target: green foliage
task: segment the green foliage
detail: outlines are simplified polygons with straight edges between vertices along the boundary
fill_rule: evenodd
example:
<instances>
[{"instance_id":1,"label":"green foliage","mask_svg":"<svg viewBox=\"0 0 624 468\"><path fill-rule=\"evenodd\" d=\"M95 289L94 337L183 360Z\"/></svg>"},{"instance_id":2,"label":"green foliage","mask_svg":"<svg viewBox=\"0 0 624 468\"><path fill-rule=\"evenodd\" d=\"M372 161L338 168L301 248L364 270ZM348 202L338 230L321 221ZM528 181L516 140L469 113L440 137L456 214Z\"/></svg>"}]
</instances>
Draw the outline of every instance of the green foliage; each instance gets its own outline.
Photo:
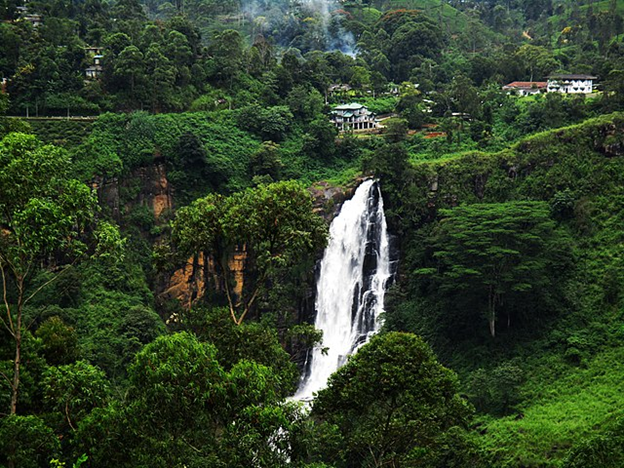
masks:
<instances>
[{"instance_id":1,"label":"green foliage","mask_svg":"<svg viewBox=\"0 0 624 468\"><path fill-rule=\"evenodd\" d=\"M301 261L304 256L313 254L324 245L326 237L326 227L322 219L313 213L311 196L297 182L281 182L249 189L226 198L213 195L197 200L189 206L179 210L173 223L172 239L183 253L190 254L202 251L212 256L222 277L232 319L240 325L269 281L277 282L293 266ZM241 252L244 246L252 257L255 280L246 294L235 302L231 291L229 258L238 248Z\"/></svg>"},{"instance_id":2,"label":"green foliage","mask_svg":"<svg viewBox=\"0 0 624 468\"><path fill-rule=\"evenodd\" d=\"M621 373L614 364L620 352L621 283L615 280L621 270L620 225L622 220L619 208L622 162L611 146L621 139L622 116L615 114L555 131L545 132L526 139L504 151L493 154L470 152L415 164L397 196L391 198L401 204L392 210L409 214L400 216L405 281L400 282L388 297L386 326L393 330L407 330L424 334L439 355L465 378L466 390L479 410L496 415L481 418L482 434L477 441L491 466L560 466L570 447L604 427L618 407L612 403L619 400ZM486 338L483 315L475 315L461 323L457 318L474 309L466 300L477 295L477 287L454 293L462 282L448 277L449 292L440 292L439 283L422 280L463 268L460 258L446 264L443 258L432 262L436 248L450 253L455 235L472 249L459 248L460 256L480 255L487 246L477 247L488 240L489 220L463 226L437 245L431 244L452 212L462 213L482 210L493 213L505 206L521 206L537 204L517 218L542 218L551 232L548 251L536 260L566 267L540 279L539 295L513 290L500 309L514 312L510 328L493 340ZM479 278L479 267L496 259L496 252L479 262L470 277ZM563 247L564 257L549 259L550 254ZM518 276L521 282L533 278L529 271ZM524 228L513 228L514 235L524 232ZM527 295L521 300L512 299L516 294ZM479 310L488 304L484 297ZM534 271L540 276L545 270Z\"/></svg>"},{"instance_id":3,"label":"green foliage","mask_svg":"<svg viewBox=\"0 0 624 468\"><path fill-rule=\"evenodd\" d=\"M129 378L133 387L130 396L145 410L149 409L150 420L143 423L155 423L159 420L165 421L173 432L184 431L185 425L194 419L207 417L218 408L224 389L219 387L219 383L224 379L224 371L216 360L216 349L211 345L200 343L190 335L182 333L166 337L161 337L146 347L137 356L129 371Z\"/></svg>"},{"instance_id":4,"label":"green foliage","mask_svg":"<svg viewBox=\"0 0 624 468\"><path fill-rule=\"evenodd\" d=\"M308 134L304 135L304 144L303 148L306 153L322 160L328 160L334 155L335 149L335 142L338 132L336 126L325 117L317 118L311 122L308 128Z\"/></svg>"},{"instance_id":5,"label":"green foliage","mask_svg":"<svg viewBox=\"0 0 624 468\"><path fill-rule=\"evenodd\" d=\"M84 446L89 452L89 459L99 466L134 466L141 464L158 467L174 466L183 462L193 466L221 466L244 467L259 459L268 466L286 466L288 432L277 433L279 428L289 428L294 422L293 407L278 405L279 381L271 369L251 361L241 359L227 373L217 360L218 352L212 344L202 343L189 333L180 333L156 339L139 353L129 371L131 385L125 405L114 403L103 409L94 411L77 432L78 447ZM275 449L268 443L272 439Z\"/></svg>"},{"instance_id":6,"label":"green foliage","mask_svg":"<svg viewBox=\"0 0 624 468\"><path fill-rule=\"evenodd\" d=\"M77 342L78 340L76 332L74 328L67 325L59 316L54 316L49 318L40 325L36 332L36 336L42 340L43 352L47 362L52 365L57 365L68 364L75 361L78 356Z\"/></svg>"},{"instance_id":7,"label":"green foliage","mask_svg":"<svg viewBox=\"0 0 624 468\"><path fill-rule=\"evenodd\" d=\"M430 437L430 445L385 457L416 466L480 466L473 445L480 444L490 466L560 466L571 447L569 466L620 466L620 429L608 423L622 398L621 360L623 279L622 116L609 116L567 129L563 127L623 106L622 2L489 1L381 0L347 2L327 18L294 1L255 2L253 22L235 1L203 0L64 4L49 0L28 3L28 13L42 13L45 23L35 29L19 17L14 0L0 1L0 77L8 77L7 94L0 94L0 114L42 116L144 110L152 111L101 115L97 120L0 118L0 136L30 127L44 143L64 146L70 153L22 137L8 136L0 152L0 254L33 252L23 289L3 256L0 263L9 273L5 306L10 321L24 291L20 416L0 419L0 464L42 466L89 462L96 466L272 466L368 466L348 451L367 438L400 434L402 409L390 435L381 433L384 425L345 436L350 421L336 409L334 422L314 420L278 400L292 389L296 374L279 341L293 353L318 339L318 332L293 323L296 300L307 294L316 249L322 247L318 218L290 224L281 238L282 195L310 211L308 200L286 190L277 195L260 183L295 178L308 185L327 178L342 184L354 179L360 166L381 179L391 230L400 236L403 270L387 305L387 328L419 331L465 379L467 391L483 415L473 437L457 426ZM206 250L216 272L205 268L209 306L225 303L226 289L235 286L223 265L246 244L245 300L261 323L234 324L223 309L193 309L175 326L187 327L218 349L187 336L164 337L144 347L166 331L156 311L168 313L157 296L167 281L150 265L151 240L167 241L167 212L156 221L146 198L155 174L167 180L177 208L200 198L179 221L178 254ZM385 142L374 136L336 139L336 130L324 114L325 104L356 98L376 114L398 112L418 134L405 137L403 125ZM602 96L506 96L499 87L513 80L538 80L556 70L600 76ZM512 316L512 326L494 341L483 336L487 285L501 296L499 324ZM97 212L91 190L73 179L98 187L102 202L116 198L127 241ZM10 377L15 370L13 338L4 328L0 335L0 371ZM94 63L86 44L104 46L100 79L84 80L84 69ZM384 407L346 412L362 428ZM350 32L358 42L356 58L337 52ZM217 371L209 383L189 361L194 358ZM395 365L387 381L409 379L412 370ZM484 267L501 268L504 282L493 281ZM139 352L131 386L128 392L127 366ZM11 383L3 378L1 401L8 406ZM459 223L449 214L472 212L473 222ZM531 239L540 224L553 241ZM65 266L88 252L88 262L70 270ZM272 241L288 246L291 236L298 237L292 249L273 249ZM350 83L351 91L328 91L333 84ZM204 399L210 386L220 396L217 403ZM158 413L163 401L182 414ZM92 364L99 365L112 380L109 385ZM569 262L568 237L576 262ZM255 190L227 197L253 185ZM191 109L196 113L163 114Z\"/></svg>"},{"instance_id":8,"label":"green foliage","mask_svg":"<svg viewBox=\"0 0 624 468\"><path fill-rule=\"evenodd\" d=\"M250 171L255 176L268 176L273 181L279 180L281 171L283 165L279 156L280 149L279 145L269 141L267 142L263 142L259 150L252 155L250 162Z\"/></svg>"},{"instance_id":9,"label":"green foliage","mask_svg":"<svg viewBox=\"0 0 624 468\"><path fill-rule=\"evenodd\" d=\"M623 425L620 419L610 430L604 433L583 441L575 447L573 449L563 465L566 468L592 468L596 467L613 468L620 466L624 463L624 440Z\"/></svg>"},{"instance_id":10,"label":"green foliage","mask_svg":"<svg viewBox=\"0 0 624 468\"><path fill-rule=\"evenodd\" d=\"M407 136L408 126L406 121L402 119L388 119L385 123L384 136L386 140L390 143L399 143L405 140Z\"/></svg>"},{"instance_id":11,"label":"green foliage","mask_svg":"<svg viewBox=\"0 0 624 468\"><path fill-rule=\"evenodd\" d=\"M96 174L112 177L137 171L140 167L152 164L155 159L163 158L166 163L168 180L176 190L176 198L182 203L188 202L197 197L205 195L208 190L236 191L249 185L248 167L251 156L258 148L258 142L248 134L238 129L232 122L232 115L228 112L215 113L193 113L173 115L150 115L143 113L124 115L104 114L93 125L93 130L88 140L74 151L76 160L85 179L90 179Z\"/></svg>"},{"instance_id":12,"label":"green foliage","mask_svg":"<svg viewBox=\"0 0 624 468\"><path fill-rule=\"evenodd\" d=\"M487 372L483 367L471 373L470 377L469 386L471 394L471 398L477 409L484 412L501 413L503 414L508 413L511 408L520 401L519 388L523 382L524 378L523 372L521 368L511 363L504 363Z\"/></svg>"},{"instance_id":13,"label":"green foliage","mask_svg":"<svg viewBox=\"0 0 624 468\"><path fill-rule=\"evenodd\" d=\"M104 406L110 392L105 375L101 370L82 361L76 363L57 367L51 367L47 370L42 383L44 390L44 401L49 412L55 412L59 415L63 415L63 419L54 421L55 417L49 417L55 424L56 430L60 432L66 432L70 429L75 430L78 425L94 408Z\"/></svg>"},{"instance_id":14,"label":"green foliage","mask_svg":"<svg viewBox=\"0 0 624 468\"><path fill-rule=\"evenodd\" d=\"M470 414L469 406L458 394L457 379L453 372L439 364L430 348L418 336L399 333L389 333L375 337L330 378L327 388L319 392L313 407L313 415L338 426L345 444L339 448L343 461L337 466L375 466L382 462L398 465L422 463L443 447L442 436L453 427L464 428ZM433 466L426 463L422 466Z\"/></svg>"},{"instance_id":15,"label":"green foliage","mask_svg":"<svg viewBox=\"0 0 624 468\"><path fill-rule=\"evenodd\" d=\"M53 432L40 418L31 415L27 416L11 415L0 420L0 462L26 468L44 468L48 466L48 462L59 450L59 441Z\"/></svg>"},{"instance_id":16,"label":"green foliage","mask_svg":"<svg viewBox=\"0 0 624 468\"><path fill-rule=\"evenodd\" d=\"M45 119L31 119L28 122L32 130L26 133L32 133L45 143L64 147L68 149L79 145L87 139L91 132L93 122L89 120Z\"/></svg>"},{"instance_id":17,"label":"green foliage","mask_svg":"<svg viewBox=\"0 0 624 468\"><path fill-rule=\"evenodd\" d=\"M5 315L2 322L13 338L15 349L10 414L16 414L19 393L22 337L28 326L24 321L24 308L46 286L58 279L60 275L88 253L103 254L112 243L120 244L118 231L110 224L103 225L92 232L95 226L96 198L87 186L69 176L69 158L64 150L48 145L44 146L33 136L21 134L9 134L0 143L0 266ZM50 279L39 285L32 285L31 275L39 269L52 274ZM102 245L96 247L92 244L102 240ZM99 235L105 231L107 236Z\"/></svg>"},{"instance_id":18,"label":"green foliage","mask_svg":"<svg viewBox=\"0 0 624 468\"><path fill-rule=\"evenodd\" d=\"M227 372L243 360L252 361L270 369L275 380L273 387L279 397L286 397L294 392L299 376L296 368L289 355L283 348L278 340L276 332L269 326L257 323L243 323L238 326L232 321L228 310L224 308L207 309L203 308L196 308L188 312L187 326L201 339L212 343L218 351L218 360Z\"/></svg>"},{"instance_id":19,"label":"green foliage","mask_svg":"<svg viewBox=\"0 0 624 468\"><path fill-rule=\"evenodd\" d=\"M557 234L547 204L538 202L515 202L503 204L475 204L442 211L441 220L426 243L437 266L418 269L415 274L433 278L435 288L439 290L442 302L449 301L444 311L455 321L465 314L474 320L478 311L487 318L492 338L496 333L496 324L504 313L509 328L511 322L529 317L536 319L537 302L547 287L552 290L550 279L554 274L560 278L568 263L569 250L568 241L563 234ZM458 313L458 306L463 310Z\"/></svg>"},{"instance_id":20,"label":"green foliage","mask_svg":"<svg viewBox=\"0 0 624 468\"><path fill-rule=\"evenodd\" d=\"M250 105L239 110L237 117L237 123L239 128L248 130L265 140L279 142L284 139L288 130L292 125L294 117L289 108L285 106L264 107L257 105Z\"/></svg>"}]
</instances>

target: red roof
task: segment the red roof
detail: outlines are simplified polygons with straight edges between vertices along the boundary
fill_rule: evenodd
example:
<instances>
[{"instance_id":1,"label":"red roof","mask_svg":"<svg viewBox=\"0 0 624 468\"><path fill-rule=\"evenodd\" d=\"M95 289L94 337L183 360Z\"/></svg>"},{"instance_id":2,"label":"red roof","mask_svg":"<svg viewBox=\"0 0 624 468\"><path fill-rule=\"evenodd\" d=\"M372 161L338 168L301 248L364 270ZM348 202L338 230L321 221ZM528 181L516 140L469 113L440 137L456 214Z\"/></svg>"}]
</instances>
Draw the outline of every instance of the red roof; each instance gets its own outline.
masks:
<instances>
[{"instance_id":1,"label":"red roof","mask_svg":"<svg viewBox=\"0 0 624 468\"><path fill-rule=\"evenodd\" d=\"M547 82L528 82L517 81L510 83L503 88L526 89L536 88L539 89L546 88L547 86Z\"/></svg>"}]
</instances>

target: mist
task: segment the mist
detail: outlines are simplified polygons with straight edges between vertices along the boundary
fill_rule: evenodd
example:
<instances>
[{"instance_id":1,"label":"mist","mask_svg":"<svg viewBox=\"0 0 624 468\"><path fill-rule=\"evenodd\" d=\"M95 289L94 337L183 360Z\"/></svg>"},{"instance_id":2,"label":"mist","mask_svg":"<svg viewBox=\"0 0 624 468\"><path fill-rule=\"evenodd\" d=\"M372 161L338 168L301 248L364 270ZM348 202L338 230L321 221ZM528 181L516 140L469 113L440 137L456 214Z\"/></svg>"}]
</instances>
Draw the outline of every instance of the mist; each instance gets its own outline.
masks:
<instances>
[{"instance_id":1,"label":"mist","mask_svg":"<svg viewBox=\"0 0 624 468\"><path fill-rule=\"evenodd\" d=\"M245 16L253 25L252 35L261 34L272 37L277 44L286 47L295 47L304 53L312 50L333 51L337 50L350 55L355 55L355 41L353 35L344 28L343 21L348 13L341 9L337 0L242 0L242 11Z\"/></svg>"}]
</instances>

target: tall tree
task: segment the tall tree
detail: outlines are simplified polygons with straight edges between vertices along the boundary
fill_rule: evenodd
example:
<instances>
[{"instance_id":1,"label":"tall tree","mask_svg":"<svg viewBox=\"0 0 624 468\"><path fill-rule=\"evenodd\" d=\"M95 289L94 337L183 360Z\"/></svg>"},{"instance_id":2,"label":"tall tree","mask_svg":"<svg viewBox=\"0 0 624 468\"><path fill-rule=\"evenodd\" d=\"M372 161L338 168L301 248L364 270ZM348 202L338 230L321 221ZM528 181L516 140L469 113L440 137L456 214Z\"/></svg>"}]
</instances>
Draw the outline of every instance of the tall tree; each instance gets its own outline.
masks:
<instances>
[{"instance_id":1,"label":"tall tree","mask_svg":"<svg viewBox=\"0 0 624 468\"><path fill-rule=\"evenodd\" d=\"M178 211L173 226L173 238L178 247L187 254L202 252L209 253L223 275L223 287L226 294L232 320L237 324L241 324L270 280L279 281L281 276L288 268L325 245L327 227L320 217L313 213L311 195L298 183L289 181L260 186L237 193L227 198L214 195L209 195ZM233 251L244 249L253 257L253 262L247 262L254 271L249 271L247 277L255 278L241 298L233 297L229 261Z\"/></svg>"},{"instance_id":2,"label":"tall tree","mask_svg":"<svg viewBox=\"0 0 624 468\"><path fill-rule=\"evenodd\" d=\"M544 291L558 289L554 279L561 280L561 272L569 260L565 236L556 234L554 221L550 217L550 208L545 202L511 202L502 204L475 204L442 211L442 218L427 242L436 264L432 267L418 269L417 273L433 279L440 292L447 296L455 309L464 309L462 313L469 314L471 310L486 316L492 338L496 335L496 326L501 312L505 312L508 328L514 311L532 310Z\"/></svg>"},{"instance_id":3,"label":"tall tree","mask_svg":"<svg viewBox=\"0 0 624 468\"><path fill-rule=\"evenodd\" d=\"M121 79L124 87L129 90L130 98L139 102L142 94L137 92L145 76L144 55L136 46L130 45L122 50L116 59L114 67L114 75Z\"/></svg>"},{"instance_id":4,"label":"tall tree","mask_svg":"<svg viewBox=\"0 0 624 468\"><path fill-rule=\"evenodd\" d=\"M95 221L96 199L89 186L69 177L70 163L68 154L64 150L48 145L44 146L34 136L13 133L5 137L0 143L0 268L3 302L5 313L1 322L14 340L15 352L12 378L2 374L9 381L12 392L10 407L10 414L17 414L22 356L22 342L29 325L24 323L24 309L34 297L89 251L87 239ZM103 241L101 246L119 243L118 232L111 226L101 222L100 229L91 233L91 239ZM42 265L50 274L49 279L33 286L33 279Z\"/></svg>"},{"instance_id":5,"label":"tall tree","mask_svg":"<svg viewBox=\"0 0 624 468\"><path fill-rule=\"evenodd\" d=\"M518 49L515 55L527 72L531 82L536 78L544 79L550 73L556 70L560 64L558 62L547 49L541 46L536 46L529 44L525 44Z\"/></svg>"},{"instance_id":6,"label":"tall tree","mask_svg":"<svg viewBox=\"0 0 624 468\"><path fill-rule=\"evenodd\" d=\"M321 420L336 425L345 442L339 446L336 458L345 460L335 466L342 467L425 466L450 466L444 463L432 463L436 458L436 452L445 446L444 437L453 434L461 434L471 413L469 405L458 394L459 387L456 375L450 370L438 363L431 349L423 340L415 335L403 333L389 333L375 337L330 378L327 388L319 392L313 406L312 415ZM463 464L455 464L451 466L471 466L465 459Z\"/></svg>"}]
</instances>

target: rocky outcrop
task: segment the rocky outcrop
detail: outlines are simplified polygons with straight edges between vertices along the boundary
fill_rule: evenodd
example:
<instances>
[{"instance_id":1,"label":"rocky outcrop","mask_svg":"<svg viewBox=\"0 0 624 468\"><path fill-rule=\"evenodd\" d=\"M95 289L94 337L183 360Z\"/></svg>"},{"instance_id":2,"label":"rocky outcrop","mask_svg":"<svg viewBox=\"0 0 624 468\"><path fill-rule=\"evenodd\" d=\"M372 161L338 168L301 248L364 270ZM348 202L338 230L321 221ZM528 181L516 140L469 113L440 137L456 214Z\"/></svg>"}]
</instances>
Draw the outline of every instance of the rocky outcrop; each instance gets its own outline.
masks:
<instances>
[{"instance_id":1,"label":"rocky outcrop","mask_svg":"<svg viewBox=\"0 0 624 468\"><path fill-rule=\"evenodd\" d=\"M223 292L222 278L217 273L213 260L202 253L200 253L187 260L185 264L167 278L159 296L159 300L177 299L184 308L190 308L195 302L208 294L210 290L217 292ZM248 255L244 247L235 251L228 261L228 268L231 284L231 292L235 304L241 300L244 286L246 263Z\"/></svg>"},{"instance_id":2,"label":"rocky outcrop","mask_svg":"<svg viewBox=\"0 0 624 468\"><path fill-rule=\"evenodd\" d=\"M597 150L609 157L619 157L624 156L624 130L616 124L610 124L602 127L599 137L595 141L594 143Z\"/></svg>"},{"instance_id":3,"label":"rocky outcrop","mask_svg":"<svg viewBox=\"0 0 624 468\"><path fill-rule=\"evenodd\" d=\"M120 188L119 178L116 177L108 179L97 175L91 183L92 188L97 194L100 206L107 207L111 210L111 215L115 220L119 222L121 213L120 207L121 203L119 187Z\"/></svg>"},{"instance_id":4,"label":"rocky outcrop","mask_svg":"<svg viewBox=\"0 0 624 468\"><path fill-rule=\"evenodd\" d=\"M194 301L204 296L206 284L204 273L205 262L204 255L200 253L187 261L183 267L175 271L169 280L166 288L161 294L161 298L174 299L178 300L185 308L190 308Z\"/></svg>"},{"instance_id":5,"label":"rocky outcrop","mask_svg":"<svg viewBox=\"0 0 624 468\"><path fill-rule=\"evenodd\" d=\"M149 206L157 220L173 209L173 190L168 181L164 162L156 162L150 166L138 168L129 175L122 178L115 177L107 178L99 176L94 178L92 186L97 193L101 206L106 206L110 208L112 217L120 223L122 215L128 213L136 206Z\"/></svg>"},{"instance_id":6,"label":"rocky outcrop","mask_svg":"<svg viewBox=\"0 0 624 468\"><path fill-rule=\"evenodd\" d=\"M151 182L152 208L157 221L165 211L173 209L172 191L168 181L164 164L155 165L153 174L149 174L154 177L147 177Z\"/></svg>"},{"instance_id":7,"label":"rocky outcrop","mask_svg":"<svg viewBox=\"0 0 624 468\"><path fill-rule=\"evenodd\" d=\"M326 181L319 182L313 185L309 190L313 198L314 212L318 214L322 217L329 223L339 212L344 201L352 197L355 191L364 178L358 178L346 186L341 186L333 185Z\"/></svg>"}]
</instances>

